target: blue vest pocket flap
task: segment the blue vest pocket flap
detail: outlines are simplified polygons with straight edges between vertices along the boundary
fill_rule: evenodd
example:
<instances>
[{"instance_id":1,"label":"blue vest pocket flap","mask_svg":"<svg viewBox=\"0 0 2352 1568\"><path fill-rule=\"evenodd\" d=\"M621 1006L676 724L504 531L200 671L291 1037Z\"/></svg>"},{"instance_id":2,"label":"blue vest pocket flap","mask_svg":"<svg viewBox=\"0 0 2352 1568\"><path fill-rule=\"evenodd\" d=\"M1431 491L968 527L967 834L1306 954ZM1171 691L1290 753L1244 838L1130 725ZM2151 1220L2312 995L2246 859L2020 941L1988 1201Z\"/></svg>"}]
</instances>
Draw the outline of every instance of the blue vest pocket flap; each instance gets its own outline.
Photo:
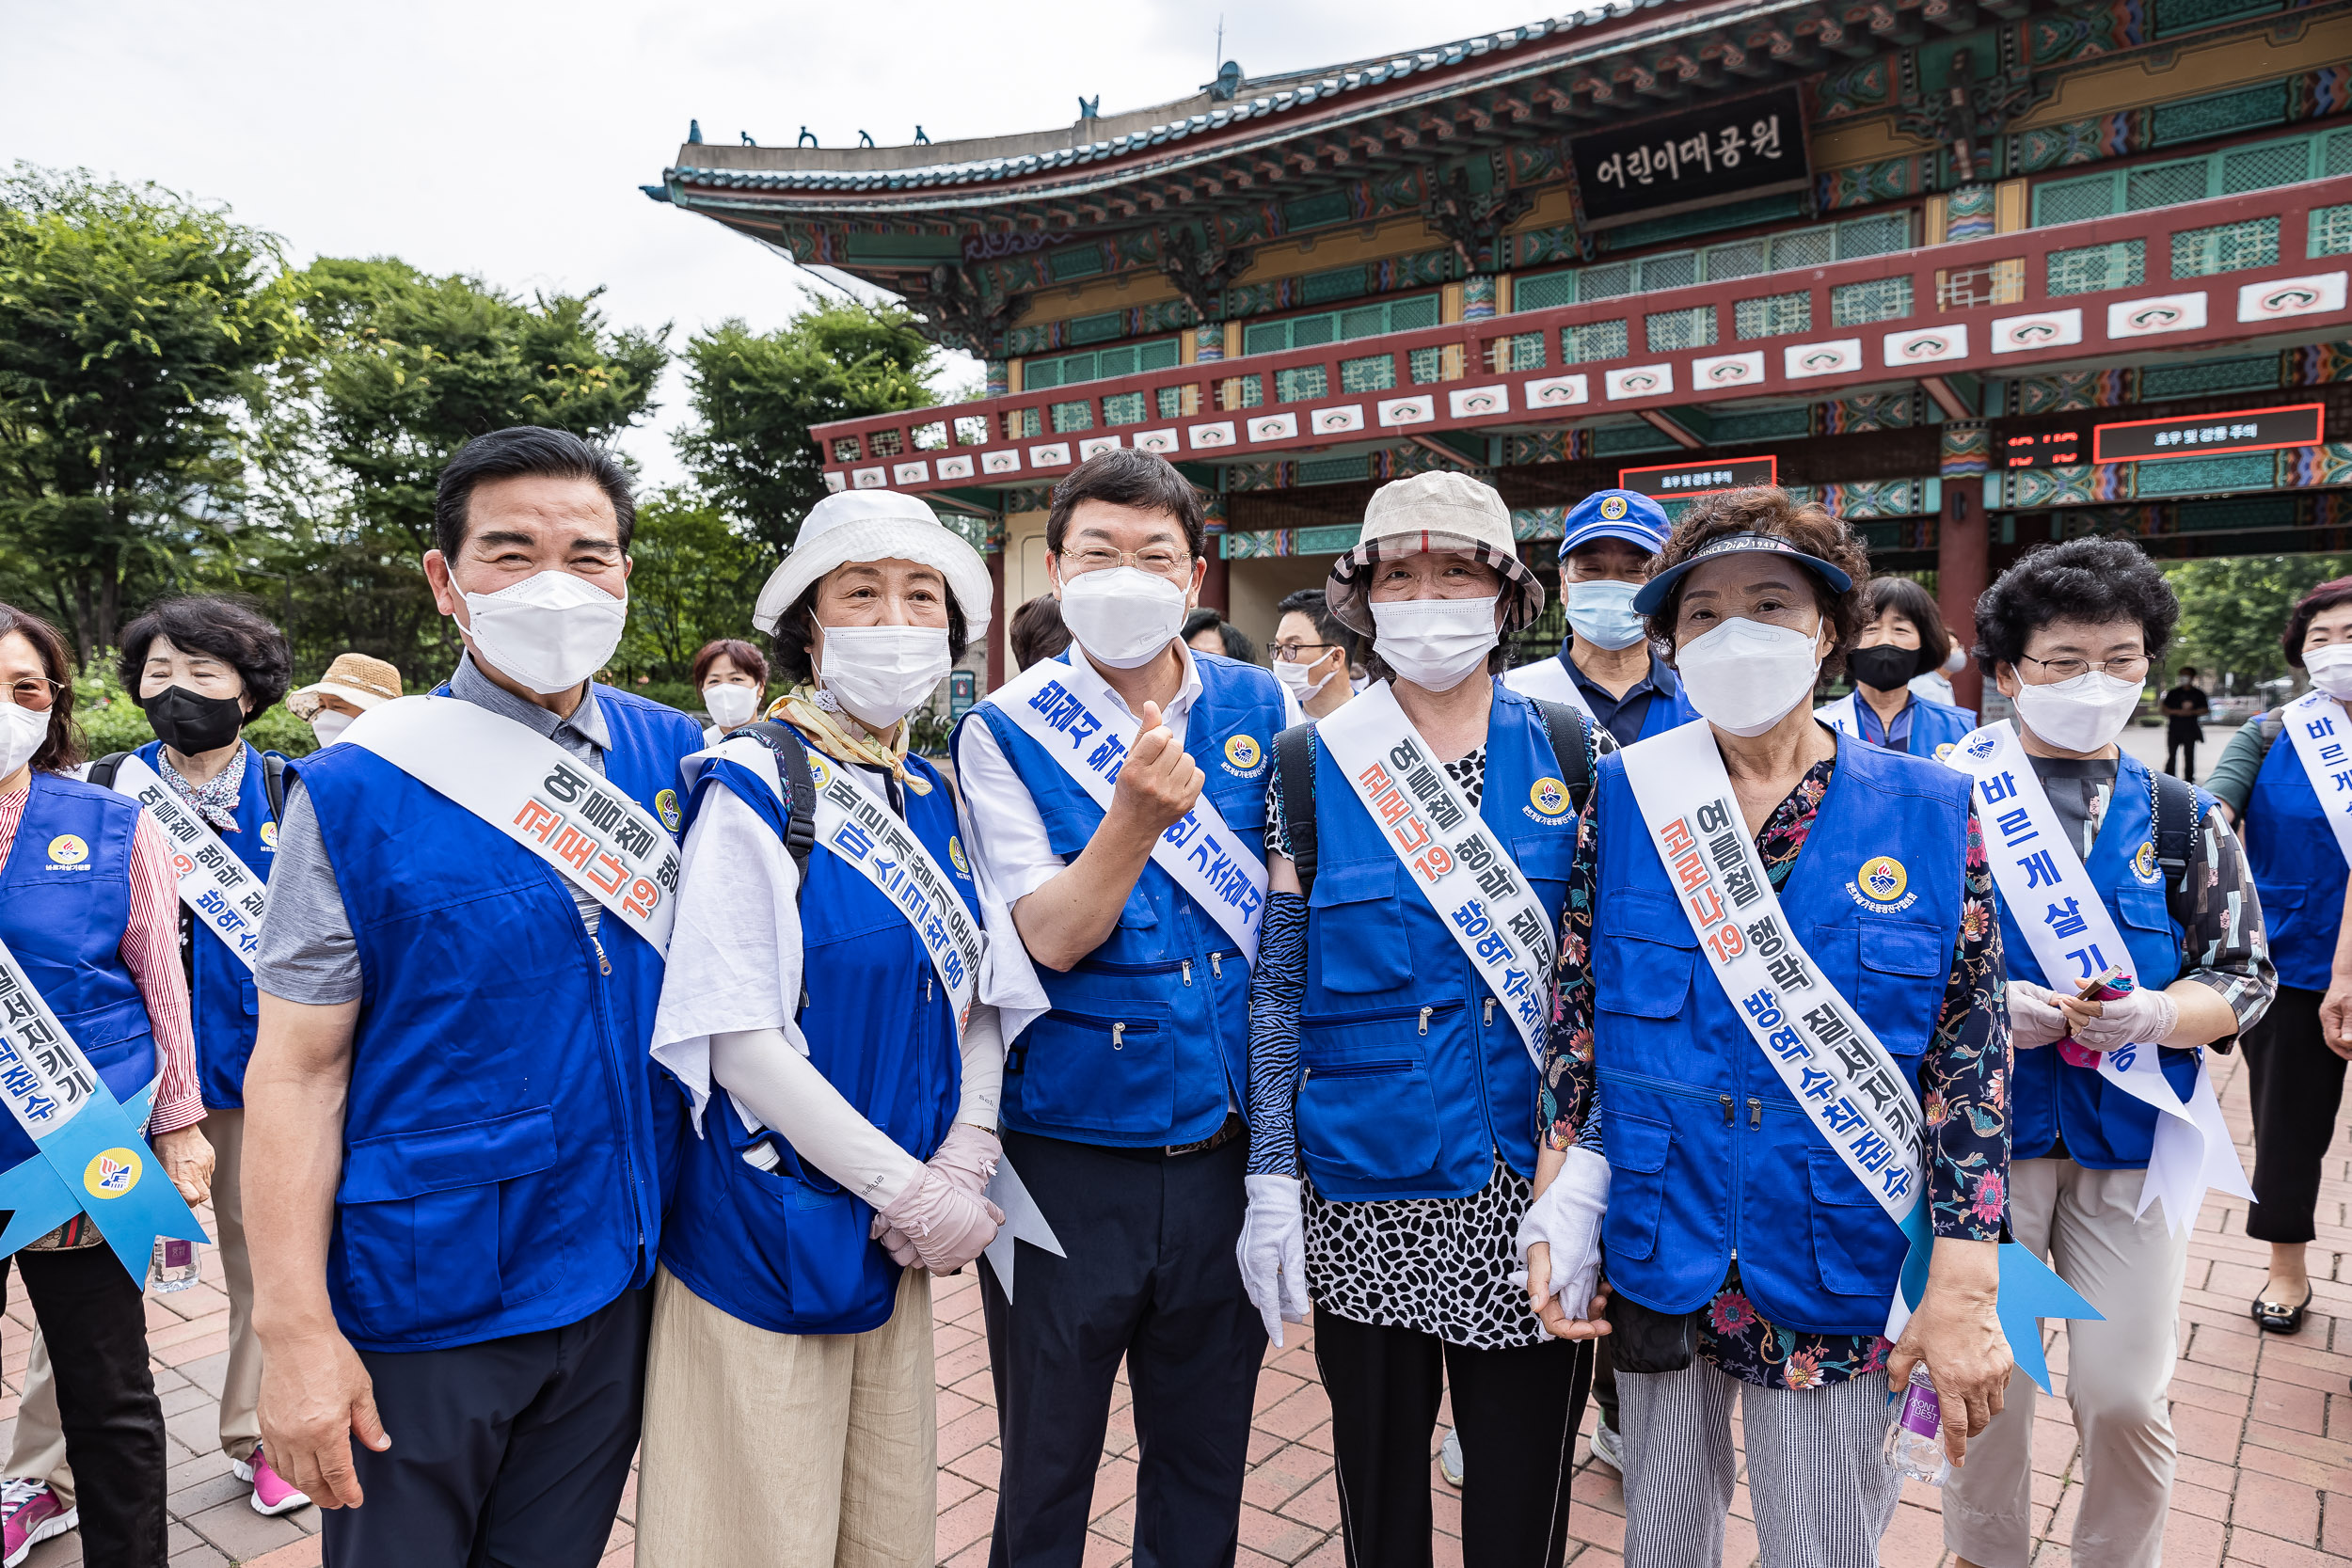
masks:
<instances>
[{"instance_id":1,"label":"blue vest pocket flap","mask_svg":"<svg viewBox=\"0 0 2352 1568\"><path fill-rule=\"evenodd\" d=\"M1310 1068L1299 1091L1295 1119L1310 1171L1342 1186L1367 1181L1401 1181L1427 1173L1438 1164L1441 1144L1433 1087L1425 1066L1401 1055Z\"/></svg>"},{"instance_id":2,"label":"blue vest pocket flap","mask_svg":"<svg viewBox=\"0 0 2352 1568\"><path fill-rule=\"evenodd\" d=\"M1511 839L1511 854L1523 874L1532 880L1564 883L1569 879L1573 860L1576 833L1572 819L1564 818L1562 827L1556 830L1518 834Z\"/></svg>"},{"instance_id":3,"label":"blue vest pocket flap","mask_svg":"<svg viewBox=\"0 0 2352 1568\"><path fill-rule=\"evenodd\" d=\"M2169 932L2173 928L2163 888L2127 887L2118 888L2114 894L2114 908L2120 923L2131 927L2153 932ZM2272 902L2266 893L2262 900L2266 907Z\"/></svg>"},{"instance_id":4,"label":"blue vest pocket flap","mask_svg":"<svg viewBox=\"0 0 2352 1568\"><path fill-rule=\"evenodd\" d=\"M1153 927L1159 924L1158 914L1144 888L1143 880L1138 879L1137 884L1133 888L1122 905L1118 922L1120 927L1134 929Z\"/></svg>"},{"instance_id":5,"label":"blue vest pocket flap","mask_svg":"<svg viewBox=\"0 0 2352 1568\"><path fill-rule=\"evenodd\" d=\"M1148 1134L1173 1125L1175 1118L1175 1042L1171 1010L1164 1004L1103 998L1101 1014L1083 1014L1057 1008L1036 1020L1025 1034L1020 1108L1025 1116L1049 1126L1117 1134Z\"/></svg>"},{"instance_id":6,"label":"blue vest pocket flap","mask_svg":"<svg viewBox=\"0 0 2352 1568\"><path fill-rule=\"evenodd\" d=\"M482 1186L520 1178L551 1167L557 1159L557 1140L552 1111L545 1106L489 1120L386 1135L354 1142L347 1151L338 1202L352 1204L393 1201L457 1188Z\"/></svg>"},{"instance_id":7,"label":"blue vest pocket flap","mask_svg":"<svg viewBox=\"0 0 2352 1568\"><path fill-rule=\"evenodd\" d=\"M1856 942L1859 954L1858 986L1851 999L1891 1054L1914 1057L1925 1050L1941 1012L1953 950L1935 927L1918 922L1863 915L1858 916L1854 934L1835 933L1823 944ZM1831 960L1817 952L1826 969Z\"/></svg>"},{"instance_id":8,"label":"blue vest pocket flap","mask_svg":"<svg viewBox=\"0 0 2352 1568\"><path fill-rule=\"evenodd\" d=\"M107 1045L151 1035L151 1021L142 1002L133 1000L78 1014L61 1015L59 1022L87 1054Z\"/></svg>"},{"instance_id":9,"label":"blue vest pocket flap","mask_svg":"<svg viewBox=\"0 0 2352 1568\"><path fill-rule=\"evenodd\" d=\"M1865 915L1858 918L1861 963L1865 968L1885 974L1940 981L1948 975L1953 956L1936 927L1919 922L1882 919Z\"/></svg>"},{"instance_id":10,"label":"blue vest pocket flap","mask_svg":"<svg viewBox=\"0 0 2352 1568\"><path fill-rule=\"evenodd\" d=\"M1612 1108L1604 1111L1602 1136L1613 1173L1610 1201L1604 1217L1603 1243L1608 1253L1625 1259L1646 1259L1655 1252L1673 1131L1670 1125Z\"/></svg>"},{"instance_id":11,"label":"blue vest pocket flap","mask_svg":"<svg viewBox=\"0 0 2352 1568\"><path fill-rule=\"evenodd\" d=\"M1311 898L1311 951L1317 983L1327 991L1359 995L1388 990L1409 984L1414 973L1404 911L1398 896L1403 866L1392 858L1327 863L1318 870ZM1418 891L1405 895L1419 899Z\"/></svg>"},{"instance_id":12,"label":"blue vest pocket flap","mask_svg":"<svg viewBox=\"0 0 2352 1568\"><path fill-rule=\"evenodd\" d=\"M1697 942L1680 910L1671 899L1645 890L1626 888L1606 893L1592 951L1595 1006L1602 1011L1661 1021L1682 1017L1692 981Z\"/></svg>"},{"instance_id":13,"label":"blue vest pocket flap","mask_svg":"<svg viewBox=\"0 0 2352 1568\"><path fill-rule=\"evenodd\" d=\"M1839 1295L1882 1296L1891 1288L1907 1244L1901 1233L1831 1148L1814 1147L1807 1149L1815 1256L1821 1284L1827 1291Z\"/></svg>"}]
</instances>

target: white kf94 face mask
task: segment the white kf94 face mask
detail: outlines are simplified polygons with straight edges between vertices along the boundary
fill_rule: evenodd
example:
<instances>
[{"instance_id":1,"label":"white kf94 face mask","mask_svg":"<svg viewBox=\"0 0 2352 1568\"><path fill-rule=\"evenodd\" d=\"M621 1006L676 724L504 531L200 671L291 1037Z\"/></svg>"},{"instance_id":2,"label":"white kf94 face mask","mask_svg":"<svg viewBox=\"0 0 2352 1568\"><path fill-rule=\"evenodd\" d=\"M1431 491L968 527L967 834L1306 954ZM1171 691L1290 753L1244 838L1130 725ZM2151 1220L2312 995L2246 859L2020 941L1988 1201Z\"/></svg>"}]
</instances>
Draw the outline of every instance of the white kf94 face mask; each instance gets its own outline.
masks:
<instances>
[{"instance_id":1,"label":"white kf94 face mask","mask_svg":"<svg viewBox=\"0 0 2352 1568\"><path fill-rule=\"evenodd\" d=\"M624 632L628 602L571 573L549 569L490 594L463 594L469 611L468 633L484 658L498 670L545 696L569 691L608 664Z\"/></svg>"},{"instance_id":2,"label":"white kf94 face mask","mask_svg":"<svg viewBox=\"0 0 2352 1568\"><path fill-rule=\"evenodd\" d=\"M11 702L0 701L0 779L8 778L25 766L41 747L49 732L51 713L23 707Z\"/></svg>"},{"instance_id":3,"label":"white kf94 face mask","mask_svg":"<svg viewBox=\"0 0 2352 1568\"><path fill-rule=\"evenodd\" d=\"M1099 664L1120 669L1137 668L1161 653L1179 634L1186 613L1186 593L1172 580L1130 565L1086 572L1062 578L1060 607L1063 620L1089 657Z\"/></svg>"},{"instance_id":4,"label":"white kf94 face mask","mask_svg":"<svg viewBox=\"0 0 2352 1568\"><path fill-rule=\"evenodd\" d=\"M1433 692L1450 691L1481 669L1501 637L1496 616L1500 594L1472 599L1421 599L1371 603L1370 608L1375 629L1375 652L1400 678Z\"/></svg>"},{"instance_id":5,"label":"white kf94 face mask","mask_svg":"<svg viewBox=\"0 0 2352 1568\"><path fill-rule=\"evenodd\" d=\"M1343 661L1318 680L1310 680L1310 673L1313 661L1292 661L1277 658L1272 661L1271 667L1279 681L1300 702L1311 700L1334 679L1344 666Z\"/></svg>"},{"instance_id":6,"label":"white kf94 face mask","mask_svg":"<svg viewBox=\"0 0 2352 1568\"><path fill-rule=\"evenodd\" d=\"M2131 719L2145 689L2145 682L2125 681L2098 671L2090 671L2063 681L2040 685L2021 684L2014 702L2021 719L2041 739L2060 750L2081 753L2097 752L2115 740Z\"/></svg>"},{"instance_id":7,"label":"white kf94 face mask","mask_svg":"<svg viewBox=\"0 0 2352 1568\"><path fill-rule=\"evenodd\" d=\"M1701 716L1729 734L1748 738L1765 733L1812 694L1820 663L1818 630L1803 630L1740 617L1731 619L1677 649L1676 667L1691 701Z\"/></svg>"},{"instance_id":8,"label":"white kf94 face mask","mask_svg":"<svg viewBox=\"0 0 2352 1568\"><path fill-rule=\"evenodd\" d=\"M2341 700L2352 699L2352 642L2328 644L2309 650L2304 656L2304 665L2313 686Z\"/></svg>"},{"instance_id":9,"label":"white kf94 face mask","mask_svg":"<svg viewBox=\"0 0 2352 1568\"><path fill-rule=\"evenodd\" d=\"M948 633L945 627L881 626L822 627L824 640L818 685L849 713L876 729L886 729L929 697L950 669Z\"/></svg>"},{"instance_id":10,"label":"white kf94 face mask","mask_svg":"<svg viewBox=\"0 0 2352 1568\"><path fill-rule=\"evenodd\" d=\"M728 683L721 683L705 689L703 695L707 711L715 725L723 729L734 729L749 721L756 705L757 695L753 688Z\"/></svg>"},{"instance_id":11,"label":"white kf94 face mask","mask_svg":"<svg viewBox=\"0 0 2352 1568\"><path fill-rule=\"evenodd\" d=\"M333 744L354 721L355 716L337 709L321 708L311 720L310 723L320 747Z\"/></svg>"}]
</instances>

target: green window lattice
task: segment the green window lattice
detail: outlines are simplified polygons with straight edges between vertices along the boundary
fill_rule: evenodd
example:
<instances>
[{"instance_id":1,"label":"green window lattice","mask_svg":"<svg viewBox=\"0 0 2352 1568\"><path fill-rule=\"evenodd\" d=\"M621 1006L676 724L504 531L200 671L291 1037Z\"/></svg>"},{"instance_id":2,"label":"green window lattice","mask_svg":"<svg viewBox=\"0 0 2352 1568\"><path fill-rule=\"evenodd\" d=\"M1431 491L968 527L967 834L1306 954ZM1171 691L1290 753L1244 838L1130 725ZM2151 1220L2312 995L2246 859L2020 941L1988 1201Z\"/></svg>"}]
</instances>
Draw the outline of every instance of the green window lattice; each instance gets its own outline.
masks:
<instances>
[{"instance_id":1,"label":"green window lattice","mask_svg":"<svg viewBox=\"0 0 2352 1568\"><path fill-rule=\"evenodd\" d=\"M2145 280L2144 242L2135 240L2055 252L2048 255L2045 289L2049 295L2059 296L2137 286Z\"/></svg>"},{"instance_id":2,"label":"green window lattice","mask_svg":"<svg viewBox=\"0 0 2352 1568\"><path fill-rule=\"evenodd\" d=\"M1910 316L1914 309L1913 279L1909 275L1838 286L1831 291L1832 325L1850 326Z\"/></svg>"},{"instance_id":3,"label":"green window lattice","mask_svg":"<svg viewBox=\"0 0 2352 1568\"><path fill-rule=\"evenodd\" d=\"M1739 301L1734 309L1737 338L1745 340L1811 331L1811 299L1808 292L1799 291Z\"/></svg>"},{"instance_id":4,"label":"green window lattice","mask_svg":"<svg viewBox=\"0 0 2352 1568\"><path fill-rule=\"evenodd\" d=\"M1645 336L1649 353L1662 353L1712 345L1716 341L1715 310L1710 307L1702 306L1677 310L1649 313L1645 318Z\"/></svg>"},{"instance_id":5,"label":"green window lattice","mask_svg":"<svg viewBox=\"0 0 2352 1568\"><path fill-rule=\"evenodd\" d=\"M2187 278L2270 265L2279 260L2279 219L2274 216L2175 233L2172 237L2172 271L2174 278Z\"/></svg>"},{"instance_id":6,"label":"green window lattice","mask_svg":"<svg viewBox=\"0 0 2352 1568\"><path fill-rule=\"evenodd\" d=\"M1622 357L1629 354L1629 323L1624 319L1562 328L1561 335L1561 361L1564 365Z\"/></svg>"}]
</instances>

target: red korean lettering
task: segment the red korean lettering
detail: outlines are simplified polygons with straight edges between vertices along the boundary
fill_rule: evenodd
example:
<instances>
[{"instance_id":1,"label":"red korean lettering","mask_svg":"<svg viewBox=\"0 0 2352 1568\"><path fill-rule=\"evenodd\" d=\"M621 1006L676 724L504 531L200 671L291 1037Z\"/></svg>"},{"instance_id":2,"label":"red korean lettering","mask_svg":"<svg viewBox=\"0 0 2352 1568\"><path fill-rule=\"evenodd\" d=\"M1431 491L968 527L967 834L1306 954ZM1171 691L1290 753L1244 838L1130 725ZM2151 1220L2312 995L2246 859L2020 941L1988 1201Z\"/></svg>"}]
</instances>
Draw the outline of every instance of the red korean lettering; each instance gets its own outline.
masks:
<instances>
[{"instance_id":1,"label":"red korean lettering","mask_svg":"<svg viewBox=\"0 0 2352 1568\"><path fill-rule=\"evenodd\" d=\"M586 869L587 879L608 895L615 895L629 879L630 871L625 863L610 852L598 852Z\"/></svg>"},{"instance_id":2,"label":"red korean lettering","mask_svg":"<svg viewBox=\"0 0 2352 1568\"><path fill-rule=\"evenodd\" d=\"M1385 826L1391 826L1412 816L1412 803L1401 791L1392 787L1373 800L1372 805L1375 815Z\"/></svg>"},{"instance_id":3,"label":"red korean lettering","mask_svg":"<svg viewBox=\"0 0 2352 1568\"><path fill-rule=\"evenodd\" d=\"M623 912L648 920L660 900L660 890L649 879L638 878L622 899Z\"/></svg>"},{"instance_id":4,"label":"red korean lettering","mask_svg":"<svg viewBox=\"0 0 2352 1568\"><path fill-rule=\"evenodd\" d=\"M1728 962L1740 957L1746 949L1745 939L1738 925L1725 923L1708 934L1707 942L1719 961Z\"/></svg>"},{"instance_id":5,"label":"red korean lettering","mask_svg":"<svg viewBox=\"0 0 2352 1568\"><path fill-rule=\"evenodd\" d=\"M1451 852L1442 845L1433 846L1426 853L1412 862L1413 870L1425 881L1433 883L1451 873L1454 863Z\"/></svg>"},{"instance_id":6,"label":"red korean lettering","mask_svg":"<svg viewBox=\"0 0 2352 1568\"><path fill-rule=\"evenodd\" d=\"M1694 842L1686 821L1678 818L1661 831L1661 844L1667 856L1677 856L1692 848Z\"/></svg>"},{"instance_id":7,"label":"red korean lettering","mask_svg":"<svg viewBox=\"0 0 2352 1568\"><path fill-rule=\"evenodd\" d=\"M1392 782L1387 771L1376 762L1368 766L1358 777L1358 783L1365 791L1375 795L1391 787Z\"/></svg>"},{"instance_id":8,"label":"red korean lettering","mask_svg":"<svg viewBox=\"0 0 2352 1568\"><path fill-rule=\"evenodd\" d=\"M1432 838L1427 827L1419 816L1408 815L1404 823L1391 830L1392 838L1402 852L1408 856L1414 855L1431 844Z\"/></svg>"},{"instance_id":9,"label":"red korean lettering","mask_svg":"<svg viewBox=\"0 0 2352 1568\"><path fill-rule=\"evenodd\" d=\"M563 816L535 798L527 800L514 820L516 826L544 843L557 827L563 824Z\"/></svg>"},{"instance_id":10,"label":"red korean lettering","mask_svg":"<svg viewBox=\"0 0 2352 1568\"><path fill-rule=\"evenodd\" d=\"M1710 885L1701 889L1690 897L1690 908L1704 927L1724 924L1724 912L1722 903L1716 889Z\"/></svg>"},{"instance_id":11,"label":"red korean lettering","mask_svg":"<svg viewBox=\"0 0 2352 1568\"><path fill-rule=\"evenodd\" d=\"M570 825L565 825L556 836L550 847L551 852L559 859L583 871L599 847L597 841L592 836Z\"/></svg>"},{"instance_id":12,"label":"red korean lettering","mask_svg":"<svg viewBox=\"0 0 2352 1568\"><path fill-rule=\"evenodd\" d=\"M1694 847L1673 862L1671 869L1686 893L1706 885L1710 878L1702 854Z\"/></svg>"}]
</instances>

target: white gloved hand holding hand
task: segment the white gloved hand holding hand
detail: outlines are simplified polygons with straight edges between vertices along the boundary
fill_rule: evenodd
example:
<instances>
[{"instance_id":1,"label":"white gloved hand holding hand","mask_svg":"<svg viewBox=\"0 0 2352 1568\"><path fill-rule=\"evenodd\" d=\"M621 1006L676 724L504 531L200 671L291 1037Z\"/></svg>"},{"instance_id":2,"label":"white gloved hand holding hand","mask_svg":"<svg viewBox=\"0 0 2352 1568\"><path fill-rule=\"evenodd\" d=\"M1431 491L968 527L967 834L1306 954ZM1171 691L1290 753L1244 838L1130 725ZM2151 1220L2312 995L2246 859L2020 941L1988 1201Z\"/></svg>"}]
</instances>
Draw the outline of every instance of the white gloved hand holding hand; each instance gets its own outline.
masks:
<instances>
[{"instance_id":1,"label":"white gloved hand holding hand","mask_svg":"<svg viewBox=\"0 0 2352 1568\"><path fill-rule=\"evenodd\" d=\"M959 1121L951 1128L938 1149L927 1163L927 1166L978 1199L985 1200L989 1184L1002 1158L1001 1143L993 1131ZM871 1235L901 1267L914 1267L920 1259L919 1249L897 1227L887 1225L878 1213Z\"/></svg>"},{"instance_id":2,"label":"white gloved hand holding hand","mask_svg":"<svg viewBox=\"0 0 2352 1568\"><path fill-rule=\"evenodd\" d=\"M1606 1159L1587 1148L1569 1148L1563 1170L1533 1202L1521 1223L1514 1249L1525 1264L1532 1247L1541 1243L1549 1247L1548 1277L1530 1286L1530 1274L1524 1266L1510 1276L1512 1284L1530 1287L1537 1307L1555 1300L1569 1321L1584 1320L1598 1282L1601 1256L1601 1226L1611 1185L1611 1168Z\"/></svg>"},{"instance_id":3,"label":"white gloved hand holding hand","mask_svg":"<svg viewBox=\"0 0 2352 1568\"><path fill-rule=\"evenodd\" d=\"M2178 1027L2179 1006L2161 990L2137 989L2122 997L2101 1002L2064 998L2060 1003L2070 1020L2073 1037L2087 1049L2105 1052L2133 1043L2160 1044Z\"/></svg>"},{"instance_id":4,"label":"white gloved hand holding hand","mask_svg":"<svg viewBox=\"0 0 2352 1568\"><path fill-rule=\"evenodd\" d=\"M2006 993L2013 1048L2021 1050L2046 1047L2067 1037L2073 1028L2067 1014L2058 1006L2057 997L2047 989L2011 976L2007 983Z\"/></svg>"},{"instance_id":5,"label":"white gloved hand holding hand","mask_svg":"<svg viewBox=\"0 0 2352 1568\"><path fill-rule=\"evenodd\" d=\"M1270 1341L1279 1349L1284 1343L1282 1322L1305 1323L1310 1307L1305 1280L1301 1184L1296 1177L1254 1174L1245 1177L1248 1206L1235 1253L1245 1289L1252 1305L1260 1311Z\"/></svg>"}]
</instances>

